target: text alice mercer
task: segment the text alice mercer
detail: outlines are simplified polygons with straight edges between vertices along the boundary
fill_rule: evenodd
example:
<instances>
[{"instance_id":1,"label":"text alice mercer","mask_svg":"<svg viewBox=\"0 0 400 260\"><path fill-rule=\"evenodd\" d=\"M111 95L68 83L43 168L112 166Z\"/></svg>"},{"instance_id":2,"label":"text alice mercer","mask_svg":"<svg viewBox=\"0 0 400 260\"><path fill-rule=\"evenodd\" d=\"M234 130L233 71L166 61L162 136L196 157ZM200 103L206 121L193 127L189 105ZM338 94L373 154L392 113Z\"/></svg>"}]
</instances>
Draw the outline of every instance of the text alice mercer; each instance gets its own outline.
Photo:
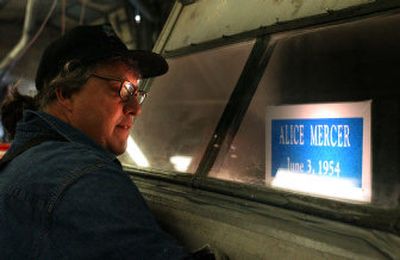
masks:
<instances>
[{"instance_id":1,"label":"text alice mercer","mask_svg":"<svg viewBox=\"0 0 400 260\"><path fill-rule=\"evenodd\" d=\"M311 123L310 128L310 135L309 146L320 146L343 147L350 147L350 129L349 125L345 124L334 124L330 125L324 124L318 124L312 125ZM304 135L305 129L304 125L300 124L287 124L280 127L279 144L286 145L305 145Z\"/></svg>"}]
</instances>

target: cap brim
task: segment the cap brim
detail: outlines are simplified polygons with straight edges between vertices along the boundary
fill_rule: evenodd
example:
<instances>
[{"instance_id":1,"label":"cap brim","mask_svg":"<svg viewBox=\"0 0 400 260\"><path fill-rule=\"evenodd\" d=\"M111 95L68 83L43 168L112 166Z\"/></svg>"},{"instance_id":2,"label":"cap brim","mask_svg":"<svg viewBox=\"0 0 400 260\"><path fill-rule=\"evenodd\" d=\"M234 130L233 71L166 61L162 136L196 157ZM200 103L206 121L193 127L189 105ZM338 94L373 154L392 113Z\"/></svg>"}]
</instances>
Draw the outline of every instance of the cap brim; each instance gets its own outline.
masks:
<instances>
[{"instance_id":1,"label":"cap brim","mask_svg":"<svg viewBox=\"0 0 400 260\"><path fill-rule=\"evenodd\" d=\"M168 70L168 64L164 58L160 55L149 51L141 50L129 50L125 53L124 57L136 62L142 78L148 78L158 76L165 74Z\"/></svg>"}]
</instances>

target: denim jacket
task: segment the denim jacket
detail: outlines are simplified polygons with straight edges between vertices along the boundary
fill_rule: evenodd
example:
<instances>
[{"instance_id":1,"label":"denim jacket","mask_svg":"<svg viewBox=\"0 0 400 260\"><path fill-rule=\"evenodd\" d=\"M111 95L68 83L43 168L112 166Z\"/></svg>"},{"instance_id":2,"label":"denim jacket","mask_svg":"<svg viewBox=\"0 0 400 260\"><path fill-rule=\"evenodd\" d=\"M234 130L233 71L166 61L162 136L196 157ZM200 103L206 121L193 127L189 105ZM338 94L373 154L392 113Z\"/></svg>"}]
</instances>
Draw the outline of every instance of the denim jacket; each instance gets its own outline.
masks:
<instances>
[{"instance_id":1,"label":"denim jacket","mask_svg":"<svg viewBox=\"0 0 400 260\"><path fill-rule=\"evenodd\" d=\"M23 152L0 169L0 259L169 259L183 259L186 255L184 249L160 229L137 188L123 170L119 162L114 155L104 150L81 132L51 115L42 112L26 111L23 120L18 123L16 136L8 152L15 151L33 138L43 137L47 140Z\"/></svg>"}]
</instances>

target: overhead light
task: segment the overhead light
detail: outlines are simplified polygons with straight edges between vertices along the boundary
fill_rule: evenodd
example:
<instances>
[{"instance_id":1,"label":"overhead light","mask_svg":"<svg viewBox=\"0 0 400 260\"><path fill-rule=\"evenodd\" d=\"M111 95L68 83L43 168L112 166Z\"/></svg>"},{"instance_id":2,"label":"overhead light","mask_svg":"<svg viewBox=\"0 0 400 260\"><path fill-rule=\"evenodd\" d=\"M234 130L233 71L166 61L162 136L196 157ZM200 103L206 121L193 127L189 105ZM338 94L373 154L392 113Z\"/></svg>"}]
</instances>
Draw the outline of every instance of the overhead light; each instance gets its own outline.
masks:
<instances>
[{"instance_id":1,"label":"overhead light","mask_svg":"<svg viewBox=\"0 0 400 260\"><path fill-rule=\"evenodd\" d=\"M174 166L175 170L176 170L180 172L185 172L187 171L192 160L192 157L190 156L183 156L178 155L170 157L170 161Z\"/></svg>"},{"instance_id":2,"label":"overhead light","mask_svg":"<svg viewBox=\"0 0 400 260\"><path fill-rule=\"evenodd\" d=\"M140 23L141 22L141 18L140 14L136 14L134 18L134 19L136 23Z\"/></svg>"},{"instance_id":3,"label":"overhead light","mask_svg":"<svg viewBox=\"0 0 400 260\"><path fill-rule=\"evenodd\" d=\"M139 147L130 135L128 138L127 147L126 151L130 157L138 166L143 167L149 167L150 165L147 159Z\"/></svg>"}]
</instances>

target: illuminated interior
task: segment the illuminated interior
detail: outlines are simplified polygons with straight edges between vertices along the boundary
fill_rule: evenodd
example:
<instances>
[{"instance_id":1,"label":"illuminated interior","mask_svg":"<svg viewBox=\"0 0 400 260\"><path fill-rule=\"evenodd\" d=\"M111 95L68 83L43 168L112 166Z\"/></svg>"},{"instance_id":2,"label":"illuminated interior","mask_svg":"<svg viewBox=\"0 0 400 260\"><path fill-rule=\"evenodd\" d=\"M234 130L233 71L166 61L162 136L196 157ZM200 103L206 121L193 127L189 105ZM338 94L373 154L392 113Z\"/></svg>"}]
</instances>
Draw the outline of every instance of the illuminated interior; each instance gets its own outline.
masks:
<instances>
[{"instance_id":1,"label":"illuminated interior","mask_svg":"<svg viewBox=\"0 0 400 260\"><path fill-rule=\"evenodd\" d=\"M133 136L129 136L128 139L126 152L129 156L138 166L146 168L150 166L148 159L146 157L141 150L132 137Z\"/></svg>"}]
</instances>

